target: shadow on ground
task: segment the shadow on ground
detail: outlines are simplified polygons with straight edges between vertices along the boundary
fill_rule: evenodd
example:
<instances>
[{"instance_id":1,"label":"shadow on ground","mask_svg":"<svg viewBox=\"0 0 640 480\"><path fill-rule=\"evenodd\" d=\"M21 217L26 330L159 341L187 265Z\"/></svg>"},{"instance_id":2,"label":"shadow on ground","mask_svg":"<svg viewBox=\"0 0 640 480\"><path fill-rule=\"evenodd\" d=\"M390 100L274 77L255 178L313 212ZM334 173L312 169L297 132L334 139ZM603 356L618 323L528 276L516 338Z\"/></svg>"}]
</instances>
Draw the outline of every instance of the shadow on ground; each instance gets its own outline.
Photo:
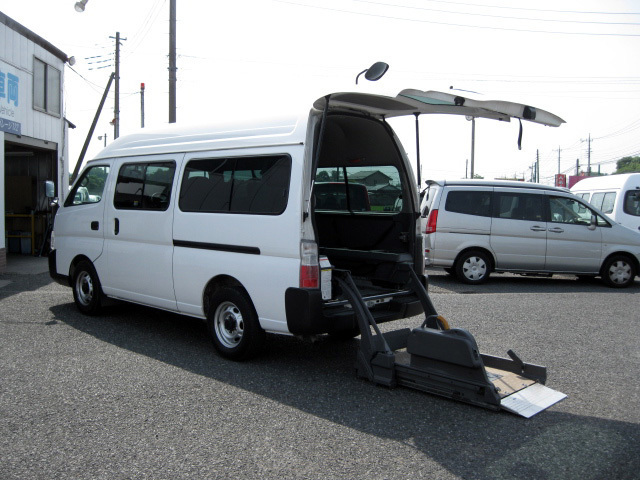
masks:
<instances>
[{"instance_id":1,"label":"shadow on ground","mask_svg":"<svg viewBox=\"0 0 640 480\"><path fill-rule=\"evenodd\" d=\"M100 318L79 315L73 304L62 304L51 308L56 320L103 341L182 369L250 392L366 434L395 440L416 449L460 478L485 480L522 478L549 479L637 479L640 471L640 432L636 424L582 416L551 410L527 420L502 412L498 413L405 389L385 389L356 378L353 366L359 341L338 342L325 338L314 344L283 336L269 335L269 350L259 358L245 364L226 361L215 354L202 321L138 306L122 305L111 307Z\"/></svg>"}]
</instances>

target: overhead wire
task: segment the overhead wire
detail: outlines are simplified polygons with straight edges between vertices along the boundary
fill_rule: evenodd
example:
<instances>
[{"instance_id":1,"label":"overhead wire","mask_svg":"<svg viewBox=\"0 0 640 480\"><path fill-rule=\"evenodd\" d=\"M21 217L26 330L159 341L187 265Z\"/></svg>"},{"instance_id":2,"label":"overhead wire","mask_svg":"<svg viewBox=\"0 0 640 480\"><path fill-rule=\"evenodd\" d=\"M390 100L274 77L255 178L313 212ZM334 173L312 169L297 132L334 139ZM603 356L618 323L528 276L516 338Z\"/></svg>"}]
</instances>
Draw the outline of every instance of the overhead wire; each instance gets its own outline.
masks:
<instances>
[{"instance_id":1,"label":"overhead wire","mask_svg":"<svg viewBox=\"0 0 640 480\"><path fill-rule=\"evenodd\" d=\"M293 5L299 7L304 7L350 14L375 18L432 24L457 27L501 31L513 31L523 33L538 33L564 35L597 36L626 37L640 37L640 33L601 32L576 32L543 30L537 30L525 28L519 28L503 27L484 25L473 25L450 22L402 17L378 14L367 12L361 12L331 7L314 5L301 3L290 0L271 0L278 3Z\"/></svg>"}]
</instances>

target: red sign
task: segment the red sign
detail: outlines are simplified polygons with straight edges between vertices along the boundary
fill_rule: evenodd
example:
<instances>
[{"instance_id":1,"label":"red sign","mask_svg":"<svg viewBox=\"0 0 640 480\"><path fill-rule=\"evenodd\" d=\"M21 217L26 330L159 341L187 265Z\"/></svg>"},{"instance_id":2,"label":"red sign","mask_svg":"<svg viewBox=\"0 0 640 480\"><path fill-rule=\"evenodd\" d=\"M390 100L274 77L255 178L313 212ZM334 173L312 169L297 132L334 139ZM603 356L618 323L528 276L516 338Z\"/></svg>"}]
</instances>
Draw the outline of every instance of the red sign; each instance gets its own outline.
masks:
<instances>
[{"instance_id":1,"label":"red sign","mask_svg":"<svg viewBox=\"0 0 640 480\"><path fill-rule=\"evenodd\" d=\"M565 187L565 189L567 185L566 182L566 174L556 174L555 177L555 186L560 187Z\"/></svg>"}]
</instances>

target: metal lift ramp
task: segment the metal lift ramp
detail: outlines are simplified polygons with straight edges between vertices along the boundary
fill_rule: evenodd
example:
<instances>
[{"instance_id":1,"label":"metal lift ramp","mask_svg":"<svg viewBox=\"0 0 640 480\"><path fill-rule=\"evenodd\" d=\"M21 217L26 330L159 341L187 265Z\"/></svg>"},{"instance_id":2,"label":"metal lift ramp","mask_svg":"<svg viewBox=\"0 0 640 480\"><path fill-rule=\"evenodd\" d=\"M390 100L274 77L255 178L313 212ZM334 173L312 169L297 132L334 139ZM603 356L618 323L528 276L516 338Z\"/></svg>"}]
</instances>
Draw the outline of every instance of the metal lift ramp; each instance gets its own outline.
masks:
<instances>
[{"instance_id":1,"label":"metal lift ramp","mask_svg":"<svg viewBox=\"0 0 640 480\"><path fill-rule=\"evenodd\" d=\"M445 319L437 314L427 292L409 263L399 265L393 276L406 281L406 288L414 292L420 298L425 314L425 319L421 326L412 330L407 328L382 334L349 271L337 269L333 270L333 278L354 310L361 333L360 347L357 356L357 374L377 384L393 387L400 385L495 410L503 409L528 418L562 400L567 396L544 386L546 379L546 367L523 363L514 352L508 350L509 359L480 354L475 339L468 331L449 327Z\"/></svg>"}]
</instances>

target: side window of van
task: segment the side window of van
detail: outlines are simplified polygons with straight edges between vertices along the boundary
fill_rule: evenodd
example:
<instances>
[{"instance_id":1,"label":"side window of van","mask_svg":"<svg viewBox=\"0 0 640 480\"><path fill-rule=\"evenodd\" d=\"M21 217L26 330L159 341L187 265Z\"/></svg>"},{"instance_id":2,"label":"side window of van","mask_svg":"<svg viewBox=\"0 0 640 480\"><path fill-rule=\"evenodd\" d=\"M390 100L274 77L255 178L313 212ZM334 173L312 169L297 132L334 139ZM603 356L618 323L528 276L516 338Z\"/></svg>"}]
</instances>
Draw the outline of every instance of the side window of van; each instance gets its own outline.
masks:
<instances>
[{"instance_id":1,"label":"side window of van","mask_svg":"<svg viewBox=\"0 0 640 480\"><path fill-rule=\"evenodd\" d=\"M496 192L494 200L495 202L494 217L498 218L507 219L533 221L543 221L544 217L544 195L536 194L501 192Z\"/></svg>"},{"instance_id":2,"label":"side window of van","mask_svg":"<svg viewBox=\"0 0 640 480\"><path fill-rule=\"evenodd\" d=\"M596 216L598 226L609 226L608 222L582 203L575 199L566 197L554 197L549 197L550 219L551 223L564 223L586 225L590 225L592 215Z\"/></svg>"},{"instance_id":3,"label":"side window of van","mask_svg":"<svg viewBox=\"0 0 640 480\"><path fill-rule=\"evenodd\" d=\"M65 207L75 205L80 205L96 203L101 200L109 171L109 166L94 166L85 171L83 175L75 185L67 198L65 202Z\"/></svg>"},{"instance_id":4,"label":"side window of van","mask_svg":"<svg viewBox=\"0 0 640 480\"><path fill-rule=\"evenodd\" d=\"M479 216L483 216L490 217L492 210L492 192L488 191L471 191L453 190L448 193L445 205L445 210L451 212Z\"/></svg>"},{"instance_id":5,"label":"side window of van","mask_svg":"<svg viewBox=\"0 0 640 480\"><path fill-rule=\"evenodd\" d=\"M182 211L280 215L287 207L291 167L291 158L287 155L205 159L195 159L188 162L185 168L180 193L179 206Z\"/></svg>"},{"instance_id":6,"label":"side window of van","mask_svg":"<svg viewBox=\"0 0 640 480\"><path fill-rule=\"evenodd\" d=\"M175 162L159 162L157 163L138 163L124 164L121 168L117 180L114 198L115 209L168 210L175 169Z\"/></svg>"},{"instance_id":7,"label":"side window of van","mask_svg":"<svg viewBox=\"0 0 640 480\"><path fill-rule=\"evenodd\" d=\"M640 190L630 190L625 193L623 209L624 212L630 215L636 216L640 216Z\"/></svg>"},{"instance_id":8,"label":"side window of van","mask_svg":"<svg viewBox=\"0 0 640 480\"><path fill-rule=\"evenodd\" d=\"M594 206L599 209L604 213L612 213L616 197L616 192L597 192L592 195L590 203Z\"/></svg>"}]
</instances>

